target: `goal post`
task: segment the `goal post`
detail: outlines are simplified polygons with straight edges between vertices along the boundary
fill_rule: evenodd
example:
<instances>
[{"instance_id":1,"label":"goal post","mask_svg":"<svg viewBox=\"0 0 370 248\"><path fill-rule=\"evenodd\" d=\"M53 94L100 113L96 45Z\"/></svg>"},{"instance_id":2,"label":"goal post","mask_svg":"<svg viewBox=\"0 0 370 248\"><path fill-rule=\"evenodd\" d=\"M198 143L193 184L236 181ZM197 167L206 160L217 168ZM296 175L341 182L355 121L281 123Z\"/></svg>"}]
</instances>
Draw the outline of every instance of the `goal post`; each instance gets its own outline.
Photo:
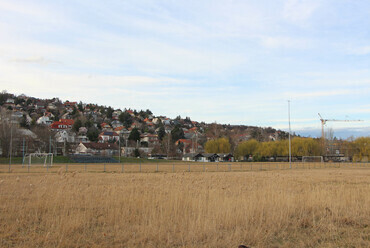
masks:
<instances>
[{"instance_id":1,"label":"goal post","mask_svg":"<svg viewBox=\"0 0 370 248\"><path fill-rule=\"evenodd\" d=\"M45 167L51 167L53 164L53 153L31 153L25 155L25 161L28 161L28 166L30 166L33 164L41 164Z\"/></svg>"},{"instance_id":2,"label":"goal post","mask_svg":"<svg viewBox=\"0 0 370 248\"><path fill-rule=\"evenodd\" d=\"M302 162L305 163L323 163L324 161L324 160L323 156L302 156Z\"/></svg>"}]
</instances>

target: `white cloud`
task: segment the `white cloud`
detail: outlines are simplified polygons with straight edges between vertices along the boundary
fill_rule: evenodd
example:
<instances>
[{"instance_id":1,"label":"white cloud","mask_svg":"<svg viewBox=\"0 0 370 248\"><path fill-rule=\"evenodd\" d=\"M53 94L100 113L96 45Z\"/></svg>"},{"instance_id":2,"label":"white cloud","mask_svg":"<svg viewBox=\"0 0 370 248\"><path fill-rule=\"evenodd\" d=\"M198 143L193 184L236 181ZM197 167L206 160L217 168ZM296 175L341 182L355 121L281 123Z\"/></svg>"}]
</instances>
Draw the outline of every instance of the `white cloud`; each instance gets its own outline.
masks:
<instances>
[{"instance_id":1,"label":"white cloud","mask_svg":"<svg viewBox=\"0 0 370 248\"><path fill-rule=\"evenodd\" d=\"M29 1L22 1L20 2L15 0L11 1L5 1L7 0L3 1L0 1L0 12L9 12L13 14L17 14L29 16L39 19L49 20L53 19L54 16L50 13L50 9L43 5L27 2Z\"/></svg>"},{"instance_id":2,"label":"white cloud","mask_svg":"<svg viewBox=\"0 0 370 248\"><path fill-rule=\"evenodd\" d=\"M356 89L348 90L350 89L332 90L324 89L326 90L318 91L298 92L289 92L283 93L287 96L285 97L291 97L295 99L309 98L324 97L330 96L345 95L352 93L352 94L357 93L361 93L361 91Z\"/></svg>"},{"instance_id":3,"label":"white cloud","mask_svg":"<svg viewBox=\"0 0 370 248\"><path fill-rule=\"evenodd\" d=\"M297 49L307 49L313 47L314 43L312 40L305 39L301 38L296 38L280 36L274 36L276 37L268 36L262 36L261 39L262 45L269 48L274 48L274 49L278 48Z\"/></svg>"},{"instance_id":4,"label":"white cloud","mask_svg":"<svg viewBox=\"0 0 370 248\"><path fill-rule=\"evenodd\" d=\"M288 0L286 1L285 1L283 13L283 17L291 22L291 23L296 24L301 24L308 20L310 18L311 18L315 11L320 5L319 1L313 0Z\"/></svg>"},{"instance_id":5,"label":"white cloud","mask_svg":"<svg viewBox=\"0 0 370 248\"><path fill-rule=\"evenodd\" d=\"M9 60L9 62L16 63L34 64L45 65L55 64L59 64L60 62L53 60L48 59L41 56L40 57L36 57L20 58L14 58Z\"/></svg>"},{"instance_id":6,"label":"white cloud","mask_svg":"<svg viewBox=\"0 0 370 248\"><path fill-rule=\"evenodd\" d=\"M353 48L348 51L350 54L357 55L366 55L370 54L370 46L363 46L361 47Z\"/></svg>"}]
</instances>

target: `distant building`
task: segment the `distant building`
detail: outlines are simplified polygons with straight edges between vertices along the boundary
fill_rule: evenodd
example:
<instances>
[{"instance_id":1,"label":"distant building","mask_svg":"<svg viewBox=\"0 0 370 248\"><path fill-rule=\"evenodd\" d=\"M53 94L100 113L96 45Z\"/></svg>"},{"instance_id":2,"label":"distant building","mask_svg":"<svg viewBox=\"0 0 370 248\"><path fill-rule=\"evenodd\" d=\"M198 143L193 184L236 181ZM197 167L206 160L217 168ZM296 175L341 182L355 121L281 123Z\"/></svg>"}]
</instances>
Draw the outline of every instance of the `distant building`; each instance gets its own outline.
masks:
<instances>
[{"instance_id":1,"label":"distant building","mask_svg":"<svg viewBox=\"0 0 370 248\"><path fill-rule=\"evenodd\" d=\"M62 119L58 121L55 121L50 125L51 129L58 130L71 129L73 127L74 121L75 120L69 119Z\"/></svg>"}]
</instances>

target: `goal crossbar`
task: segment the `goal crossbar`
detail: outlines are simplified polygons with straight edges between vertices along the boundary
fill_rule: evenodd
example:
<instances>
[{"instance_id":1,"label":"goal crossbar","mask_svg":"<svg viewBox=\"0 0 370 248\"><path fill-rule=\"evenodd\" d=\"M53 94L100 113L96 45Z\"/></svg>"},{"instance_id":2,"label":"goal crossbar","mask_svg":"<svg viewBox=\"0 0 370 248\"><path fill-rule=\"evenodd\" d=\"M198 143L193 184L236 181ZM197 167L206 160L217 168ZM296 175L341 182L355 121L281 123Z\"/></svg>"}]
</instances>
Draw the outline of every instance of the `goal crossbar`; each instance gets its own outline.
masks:
<instances>
[{"instance_id":1,"label":"goal crossbar","mask_svg":"<svg viewBox=\"0 0 370 248\"><path fill-rule=\"evenodd\" d=\"M28 158L28 166L31 166L32 161L32 157L36 158L40 158L44 159L43 166L45 167L50 166L50 168L53 164L53 153L30 153L25 155L25 159ZM48 164L48 158L50 158L49 162Z\"/></svg>"}]
</instances>

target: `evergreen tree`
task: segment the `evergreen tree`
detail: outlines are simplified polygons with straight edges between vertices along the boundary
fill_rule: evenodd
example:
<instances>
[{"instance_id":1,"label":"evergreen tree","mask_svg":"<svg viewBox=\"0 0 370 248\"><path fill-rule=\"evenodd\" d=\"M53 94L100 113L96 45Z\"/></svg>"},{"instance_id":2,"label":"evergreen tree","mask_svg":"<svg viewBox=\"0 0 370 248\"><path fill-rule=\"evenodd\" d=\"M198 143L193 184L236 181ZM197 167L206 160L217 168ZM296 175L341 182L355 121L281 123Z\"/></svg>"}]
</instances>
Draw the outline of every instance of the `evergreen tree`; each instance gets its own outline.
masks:
<instances>
[{"instance_id":1,"label":"evergreen tree","mask_svg":"<svg viewBox=\"0 0 370 248\"><path fill-rule=\"evenodd\" d=\"M161 125L158 132L158 136L159 140L161 140L162 142L164 135L165 137L166 131L165 133L165 129L163 125Z\"/></svg>"},{"instance_id":2,"label":"evergreen tree","mask_svg":"<svg viewBox=\"0 0 370 248\"><path fill-rule=\"evenodd\" d=\"M174 142L180 139L183 139L185 137L184 134L183 129L182 131L181 125L177 124L179 125L176 125L174 129L171 132L172 141L174 141Z\"/></svg>"},{"instance_id":3,"label":"evergreen tree","mask_svg":"<svg viewBox=\"0 0 370 248\"><path fill-rule=\"evenodd\" d=\"M87 136L90 141L94 142L98 141L99 131L99 130L94 127L90 127L92 128L89 128L87 132Z\"/></svg>"},{"instance_id":4,"label":"evergreen tree","mask_svg":"<svg viewBox=\"0 0 370 248\"><path fill-rule=\"evenodd\" d=\"M136 141L140 140L140 133L138 129L137 128L133 128L128 138L129 140Z\"/></svg>"}]
</instances>

